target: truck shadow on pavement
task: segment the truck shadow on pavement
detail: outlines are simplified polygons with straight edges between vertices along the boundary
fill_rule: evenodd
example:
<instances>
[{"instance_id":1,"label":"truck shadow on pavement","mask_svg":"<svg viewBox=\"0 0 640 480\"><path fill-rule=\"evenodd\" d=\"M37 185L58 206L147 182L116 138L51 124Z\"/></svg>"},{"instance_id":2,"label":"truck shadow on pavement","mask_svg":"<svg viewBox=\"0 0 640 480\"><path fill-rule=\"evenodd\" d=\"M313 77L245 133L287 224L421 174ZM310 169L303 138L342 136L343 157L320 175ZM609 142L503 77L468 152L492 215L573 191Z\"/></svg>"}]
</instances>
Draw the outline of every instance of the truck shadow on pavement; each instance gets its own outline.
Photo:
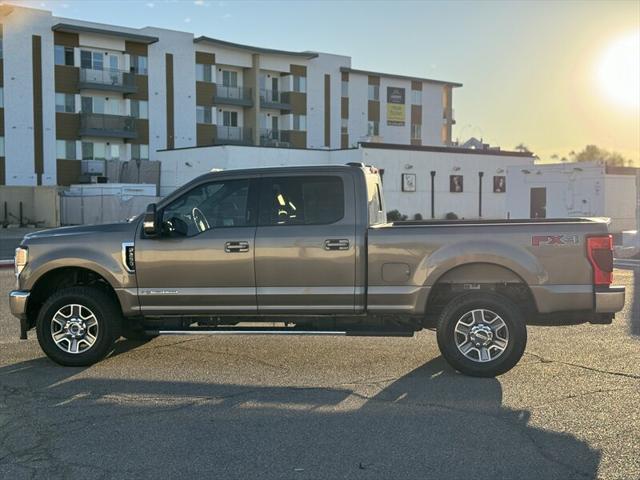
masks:
<instances>
[{"instance_id":1,"label":"truck shadow on pavement","mask_svg":"<svg viewBox=\"0 0 640 480\"><path fill-rule=\"evenodd\" d=\"M170 378L152 380L114 378L113 363L103 368L100 364L88 369L59 367L44 357L0 368L0 478L169 478L201 477L225 479L238 478L350 478L486 478L596 478L601 454L570 434L539 429L529 424L530 411L504 408L500 380L468 378L453 372L439 356L393 382L370 380L326 386L273 386L188 382ZM131 342L121 342L120 353L131 347Z\"/></svg>"}]
</instances>

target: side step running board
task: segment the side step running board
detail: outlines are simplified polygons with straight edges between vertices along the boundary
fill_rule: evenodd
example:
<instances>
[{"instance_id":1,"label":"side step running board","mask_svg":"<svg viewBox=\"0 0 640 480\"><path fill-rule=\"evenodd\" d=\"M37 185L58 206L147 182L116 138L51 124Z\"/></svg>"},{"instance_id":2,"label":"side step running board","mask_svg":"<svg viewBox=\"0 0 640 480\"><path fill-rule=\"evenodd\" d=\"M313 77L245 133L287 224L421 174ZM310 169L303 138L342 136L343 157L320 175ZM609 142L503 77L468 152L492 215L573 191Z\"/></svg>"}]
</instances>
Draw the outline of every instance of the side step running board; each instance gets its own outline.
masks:
<instances>
[{"instance_id":1,"label":"side step running board","mask_svg":"<svg viewBox=\"0 0 640 480\"><path fill-rule=\"evenodd\" d=\"M412 337L415 331L409 330L347 330L343 331L325 330L311 330L287 328L254 328L250 327L216 328L200 328L202 327L179 330L144 330L147 335L253 335L283 335L306 336L374 336L397 337Z\"/></svg>"}]
</instances>

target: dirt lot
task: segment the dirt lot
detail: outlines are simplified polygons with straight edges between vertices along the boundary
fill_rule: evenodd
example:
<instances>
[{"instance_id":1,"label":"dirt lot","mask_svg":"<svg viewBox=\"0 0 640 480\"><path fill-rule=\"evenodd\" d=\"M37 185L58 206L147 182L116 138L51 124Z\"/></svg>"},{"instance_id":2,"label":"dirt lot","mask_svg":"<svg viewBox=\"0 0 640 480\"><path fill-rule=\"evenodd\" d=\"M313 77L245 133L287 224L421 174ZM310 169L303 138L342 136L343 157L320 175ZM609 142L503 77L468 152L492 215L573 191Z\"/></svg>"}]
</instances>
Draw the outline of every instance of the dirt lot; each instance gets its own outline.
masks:
<instances>
[{"instance_id":1,"label":"dirt lot","mask_svg":"<svg viewBox=\"0 0 640 480\"><path fill-rule=\"evenodd\" d=\"M9 313L7 295L14 281L11 270L0 270L0 478L156 478L199 477L226 479L314 479L494 478L570 479L575 478L640 479L640 297L634 299L634 289L640 288L640 269L631 265L616 271L616 281L627 286L628 304L612 325L531 326L527 352L516 369L496 379L471 379L453 372L439 356L433 331L425 331L411 339L306 337L163 337L144 344L121 340L110 358L90 368L63 368L44 358L32 331L28 341L18 341L18 323Z\"/></svg>"}]
</instances>

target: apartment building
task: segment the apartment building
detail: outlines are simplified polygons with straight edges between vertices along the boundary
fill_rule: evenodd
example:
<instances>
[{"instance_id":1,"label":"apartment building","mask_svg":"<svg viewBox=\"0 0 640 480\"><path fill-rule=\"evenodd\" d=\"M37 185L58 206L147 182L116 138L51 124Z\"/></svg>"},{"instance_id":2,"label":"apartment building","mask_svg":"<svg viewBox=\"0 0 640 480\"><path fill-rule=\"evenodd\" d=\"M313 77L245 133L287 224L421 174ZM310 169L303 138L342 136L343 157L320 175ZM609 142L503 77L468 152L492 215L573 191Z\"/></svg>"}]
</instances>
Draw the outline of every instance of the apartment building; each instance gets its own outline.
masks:
<instances>
[{"instance_id":1,"label":"apartment building","mask_svg":"<svg viewBox=\"0 0 640 480\"><path fill-rule=\"evenodd\" d=\"M158 160L158 150L211 145L252 145L279 148L336 149L356 147L359 142L380 142L405 145L450 146L453 118L452 91L459 83L353 69L350 57L316 52L275 50L238 44L190 33L149 27L134 29L55 17L48 11L2 4L0 8L0 185L67 185L106 176L106 162Z\"/></svg>"}]
</instances>

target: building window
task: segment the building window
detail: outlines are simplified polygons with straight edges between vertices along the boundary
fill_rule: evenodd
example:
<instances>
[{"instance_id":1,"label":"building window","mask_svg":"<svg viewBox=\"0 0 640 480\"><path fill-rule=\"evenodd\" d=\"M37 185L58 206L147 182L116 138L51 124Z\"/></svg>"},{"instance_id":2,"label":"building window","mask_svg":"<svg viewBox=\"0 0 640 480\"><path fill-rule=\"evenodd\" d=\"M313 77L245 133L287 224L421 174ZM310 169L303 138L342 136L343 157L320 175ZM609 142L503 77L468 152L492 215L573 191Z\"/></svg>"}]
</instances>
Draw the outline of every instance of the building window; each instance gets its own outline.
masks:
<instances>
[{"instance_id":1,"label":"building window","mask_svg":"<svg viewBox=\"0 0 640 480\"><path fill-rule=\"evenodd\" d=\"M5 141L4 136L0 136L0 157L4 157L5 155Z\"/></svg>"},{"instance_id":2,"label":"building window","mask_svg":"<svg viewBox=\"0 0 640 480\"><path fill-rule=\"evenodd\" d=\"M81 99L81 113L89 113L113 115L122 115L124 108L123 101L116 98L102 97L95 96L95 97L82 96Z\"/></svg>"},{"instance_id":3,"label":"building window","mask_svg":"<svg viewBox=\"0 0 640 480\"><path fill-rule=\"evenodd\" d=\"M212 111L211 107L207 106L196 106L197 123L204 124L212 124Z\"/></svg>"},{"instance_id":4,"label":"building window","mask_svg":"<svg viewBox=\"0 0 640 480\"><path fill-rule=\"evenodd\" d=\"M58 65L74 66L74 51L73 47L68 47L60 45L55 45L54 50L54 54L55 64Z\"/></svg>"},{"instance_id":5,"label":"building window","mask_svg":"<svg viewBox=\"0 0 640 480\"><path fill-rule=\"evenodd\" d=\"M120 157L120 145L118 144L113 144L109 146L110 155L110 159L114 160L118 160Z\"/></svg>"},{"instance_id":6,"label":"building window","mask_svg":"<svg viewBox=\"0 0 640 480\"><path fill-rule=\"evenodd\" d=\"M296 92L306 93L306 78L307 77L294 75L293 78L293 91Z\"/></svg>"},{"instance_id":7,"label":"building window","mask_svg":"<svg viewBox=\"0 0 640 480\"><path fill-rule=\"evenodd\" d=\"M422 91L417 90L413 90L411 91L412 105L422 105Z\"/></svg>"},{"instance_id":8,"label":"building window","mask_svg":"<svg viewBox=\"0 0 640 480\"><path fill-rule=\"evenodd\" d=\"M56 151L57 153L56 158L61 159L76 160L76 140L56 140Z\"/></svg>"},{"instance_id":9,"label":"building window","mask_svg":"<svg viewBox=\"0 0 640 480\"><path fill-rule=\"evenodd\" d=\"M149 160L149 148L148 144L131 144L131 158L135 160L137 159L144 160Z\"/></svg>"},{"instance_id":10,"label":"building window","mask_svg":"<svg viewBox=\"0 0 640 480\"><path fill-rule=\"evenodd\" d=\"M377 101L379 101L379 86L377 85L368 85L368 100Z\"/></svg>"},{"instance_id":11,"label":"building window","mask_svg":"<svg viewBox=\"0 0 640 480\"><path fill-rule=\"evenodd\" d=\"M130 69L132 73L143 75L147 75L148 71L148 60L146 56L136 55L130 55Z\"/></svg>"},{"instance_id":12,"label":"building window","mask_svg":"<svg viewBox=\"0 0 640 480\"><path fill-rule=\"evenodd\" d=\"M138 100L131 100L131 115L136 118L143 119L148 119L148 101Z\"/></svg>"},{"instance_id":13,"label":"building window","mask_svg":"<svg viewBox=\"0 0 640 480\"><path fill-rule=\"evenodd\" d=\"M306 115L300 115L294 114L293 117L293 130L300 131L306 131Z\"/></svg>"},{"instance_id":14,"label":"building window","mask_svg":"<svg viewBox=\"0 0 640 480\"><path fill-rule=\"evenodd\" d=\"M82 160L89 160L93 159L100 160L105 160L107 156L108 145L106 143L98 142L82 142ZM119 156L119 145L112 146L118 148L118 158Z\"/></svg>"},{"instance_id":15,"label":"building window","mask_svg":"<svg viewBox=\"0 0 640 480\"><path fill-rule=\"evenodd\" d=\"M208 64L200 64L196 63L196 81L207 82L212 83L212 66Z\"/></svg>"},{"instance_id":16,"label":"building window","mask_svg":"<svg viewBox=\"0 0 640 480\"><path fill-rule=\"evenodd\" d=\"M372 136L378 136L379 134L379 122L377 121L368 121L368 125L367 136L371 137Z\"/></svg>"},{"instance_id":17,"label":"building window","mask_svg":"<svg viewBox=\"0 0 640 480\"><path fill-rule=\"evenodd\" d=\"M344 80L342 80L341 85L341 96L344 97L348 97L349 83L348 81Z\"/></svg>"},{"instance_id":18,"label":"building window","mask_svg":"<svg viewBox=\"0 0 640 480\"><path fill-rule=\"evenodd\" d=\"M222 76L223 82L221 83L225 86L232 87L237 87L238 85L238 76L237 72L233 71L223 70L222 72Z\"/></svg>"},{"instance_id":19,"label":"building window","mask_svg":"<svg viewBox=\"0 0 640 480\"><path fill-rule=\"evenodd\" d=\"M87 97L83 96L81 99L81 109L82 113L88 113L105 114L105 99L101 97Z\"/></svg>"},{"instance_id":20,"label":"building window","mask_svg":"<svg viewBox=\"0 0 640 480\"><path fill-rule=\"evenodd\" d=\"M237 127L238 125L238 112L232 111L223 111L222 120L223 118L223 126Z\"/></svg>"},{"instance_id":21,"label":"building window","mask_svg":"<svg viewBox=\"0 0 640 480\"><path fill-rule=\"evenodd\" d=\"M346 118L342 118L341 121L341 134L348 134L348 119Z\"/></svg>"},{"instance_id":22,"label":"building window","mask_svg":"<svg viewBox=\"0 0 640 480\"><path fill-rule=\"evenodd\" d=\"M421 124L412 124L411 127L411 139L414 140L421 139Z\"/></svg>"},{"instance_id":23,"label":"building window","mask_svg":"<svg viewBox=\"0 0 640 480\"><path fill-rule=\"evenodd\" d=\"M81 50L81 68L86 69L103 70L103 59L104 53L100 52L96 52L85 50Z\"/></svg>"},{"instance_id":24,"label":"building window","mask_svg":"<svg viewBox=\"0 0 640 480\"><path fill-rule=\"evenodd\" d=\"M75 113L75 94L57 93L55 94L56 108L56 112Z\"/></svg>"}]
</instances>

